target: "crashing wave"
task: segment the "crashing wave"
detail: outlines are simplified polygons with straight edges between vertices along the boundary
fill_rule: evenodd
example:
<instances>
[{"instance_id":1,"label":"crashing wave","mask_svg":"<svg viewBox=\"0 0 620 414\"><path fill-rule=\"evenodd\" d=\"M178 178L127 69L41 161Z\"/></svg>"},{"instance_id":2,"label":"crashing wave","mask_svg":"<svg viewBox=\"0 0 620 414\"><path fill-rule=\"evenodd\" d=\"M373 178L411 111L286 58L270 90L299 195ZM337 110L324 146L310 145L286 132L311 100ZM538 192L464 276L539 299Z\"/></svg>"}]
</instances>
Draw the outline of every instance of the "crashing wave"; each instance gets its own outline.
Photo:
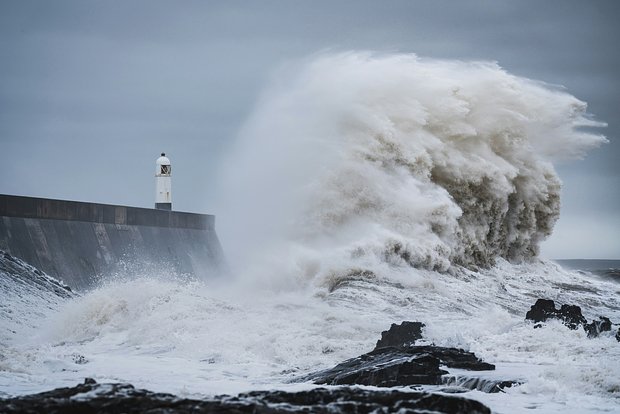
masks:
<instances>
[{"instance_id":1,"label":"crashing wave","mask_svg":"<svg viewBox=\"0 0 620 414\"><path fill-rule=\"evenodd\" d=\"M320 55L294 68L283 69L265 93L240 138L226 175L225 186L236 192L222 195L232 220L223 224L235 239L245 239L239 250L250 250L266 244L267 239L297 243L304 251L315 251L323 262L330 254L348 258L351 267L380 263L445 271L456 265L472 268L492 266L497 257L517 262L537 256L540 242L550 235L560 212L560 181L551 162L584 155L587 150L605 142L605 137L584 131L583 127L604 126L587 118L586 104L561 90L507 73L495 63L430 60L404 54L341 53Z\"/></svg>"}]
</instances>

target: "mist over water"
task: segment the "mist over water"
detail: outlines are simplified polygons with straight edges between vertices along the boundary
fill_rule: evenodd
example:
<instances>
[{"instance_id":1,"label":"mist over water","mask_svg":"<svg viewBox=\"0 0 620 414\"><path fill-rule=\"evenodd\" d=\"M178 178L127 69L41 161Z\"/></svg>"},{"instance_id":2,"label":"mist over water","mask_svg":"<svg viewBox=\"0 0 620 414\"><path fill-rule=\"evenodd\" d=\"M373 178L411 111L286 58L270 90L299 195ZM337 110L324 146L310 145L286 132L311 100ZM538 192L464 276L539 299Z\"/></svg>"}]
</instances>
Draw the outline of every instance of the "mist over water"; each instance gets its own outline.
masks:
<instances>
[{"instance_id":1,"label":"mist over water","mask_svg":"<svg viewBox=\"0 0 620 414\"><path fill-rule=\"evenodd\" d=\"M236 258L246 258L248 252L271 258L270 247L286 260L290 271L312 277L333 270L332 266L373 268L385 264L445 271L458 264L472 269L491 266L497 257L518 263L537 256L540 242L550 234L560 213L560 182L551 162L580 155L605 141L605 137L581 131L583 126L603 126L588 119L585 103L562 91L540 83L510 75L494 63L429 60L403 54L385 55L352 52L320 55L281 70L261 98L225 168L221 199L224 212L218 223L229 253Z\"/></svg>"},{"instance_id":2,"label":"mist over water","mask_svg":"<svg viewBox=\"0 0 620 414\"><path fill-rule=\"evenodd\" d=\"M550 234L560 213L560 181L551 163L569 157L578 157L606 140L602 136L582 131L582 127L603 126L588 120L585 103L556 88L510 75L494 63L428 60L413 55L352 53L322 54L283 67L264 91L223 166L217 227L232 272L225 278L201 282L134 269L134 273L72 299L50 298L16 283L8 285L7 308L36 309L45 306L46 314L27 312L15 324L11 313L0 313L0 322L10 321L0 333L0 395L23 394L81 382L85 376L183 395L212 395L262 389L299 389L313 386L296 382L300 377L371 350L383 330L404 320L424 322L426 343L466 348L497 367L496 378L524 382L502 394L467 393L463 396L481 400L497 412L572 412L614 411L620 398L620 347L611 333L594 339L553 322L538 330L523 320L526 312L539 296L581 306L588 320L604 315L620 323L620 297L616 283L569 271L537 258L539 243Z\"/></svg>"}]
</instances>

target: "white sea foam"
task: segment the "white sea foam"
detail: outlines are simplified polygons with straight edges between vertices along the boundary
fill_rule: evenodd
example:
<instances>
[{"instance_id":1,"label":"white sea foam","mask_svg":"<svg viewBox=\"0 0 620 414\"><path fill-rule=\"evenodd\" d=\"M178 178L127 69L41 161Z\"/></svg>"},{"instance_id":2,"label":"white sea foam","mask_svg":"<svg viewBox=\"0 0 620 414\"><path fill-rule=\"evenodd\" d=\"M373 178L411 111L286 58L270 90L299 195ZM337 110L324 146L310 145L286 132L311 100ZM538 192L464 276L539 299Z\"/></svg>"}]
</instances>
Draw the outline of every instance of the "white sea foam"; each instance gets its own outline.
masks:
<instances>
[{"instance_id":1,"label":"white sea foam","mask_svg":"<svg viewBox=\"0 0 620 414\"><path fill-rule=\"evenodd\" d=\"M471 267L491 265L498 256L517 262L537 255L540 241L550 234L560 211L560 182L550 161L578 155L606 140L601 136L581 131L580 127L597 125L586 116L586 104L566 93L529 80L509 75L495 63L425 60L412 55L375 55L368 53L323 54L293 69L283 69L272 86L267 89L228 161L221 198L226 213L219 221L229 252L240 258L247 252L273 257L265 248L275 248L285 259L314 250L322 262L335 255L336 265L348 267L380 262L445 271L455 264ZM286 265L292 274L332 271L333 262L324 266L312 259L304 270L305 258ZM303 246L290 251L291 242Z\"/></svg>"},{"instance_id":2,"label":"white sea foam","mask_svg":"<svg viewBox=\"0 0 620 414\"><path fill-rule=\"evenodd\" d=\"M0 388L9 393L35 392L63 385L73 385L89 375L99 381L130 382L140 387L186 395L207 395L242 392L254 389L296 389L290 382L307 373L324 368L371 350L382 331L394 322L417 319L426 323L424 334L427 342L468 349L499 368L485 375L494 379L522 380L525 384L499 396L475 392L466 395L483 401L499 412L524 412L534 403L544 412L562 412L566 404L574 404L575 410L583 412L614 408L620 397L620 347L610 333L596 339L588 339L583 331L572 331L557 322L536 330L523 316L538 296L581 305L588 320L601 314L620 321L620 303L616 284L569 273L550 263L515 265L500 261L493 269L447 274L424 270L395 270L390 278L350 277L335 284L283 292L264 290L257 292L254 286L214 287L198 283L186 284L144 278L106 286L67 303L42 323L40 334L20 338L1 361Z\"/></svg>"},{"instance_id":3,"label":"white sea foam","mask_svg":"<svg viewBox=\"0 0 620 414\"><path fill-rule=\"evenodd\" d=\"M602 314L620 322L620 298L617 284L565 271L556 265L536 259L539 241L550 233L559 213L559 181L551 163L558 158L577 156L605 139L579 130L581 126L593 126L586 116L584 103L564 92L507 74L494 63L423 60L411 55L374 55L367 53L325 54L283 69L263 95L226 164L218 225L231 265L236 269L228 283L220 285L146 276L112 283L58 307L45 319L37 320L39 334L17 330L12 345L0 360L0 391L19 394L74 384L89 375L100 381L128 381L137 386L184 395L232 393L257 389L296 389L311 385L290 383L298 377L371 350L383 329L404 319L426 322L425 341L468 349L498 367L493 378L525 382L503 394L467 393L467 397L480 399L498 412L571 412L616 410L620 395L620 347L611 334L589 340L583 331L572 331L556 322L535 330L523 317L538 296L580 305L589 320Z\"/></svg>"}]
</instances>

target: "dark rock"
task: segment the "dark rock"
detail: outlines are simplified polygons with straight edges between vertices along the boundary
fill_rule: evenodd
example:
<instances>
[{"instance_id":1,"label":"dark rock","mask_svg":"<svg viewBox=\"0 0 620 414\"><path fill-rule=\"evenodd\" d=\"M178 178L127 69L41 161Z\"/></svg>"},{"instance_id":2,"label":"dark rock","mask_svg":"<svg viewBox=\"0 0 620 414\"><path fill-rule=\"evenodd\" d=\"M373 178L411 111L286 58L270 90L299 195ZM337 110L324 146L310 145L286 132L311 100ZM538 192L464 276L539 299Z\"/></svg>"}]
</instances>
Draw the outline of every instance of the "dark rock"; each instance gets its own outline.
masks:
<instances>
[{"instance_id":1,"label":"dark rock","mask_svg":"<svg viewBox=\"0 0 620 414\"><path fill-rule=\"evenodd\" d=\"M482 361L473 353L465 351L461 349L455 348L432 346L416 346L408 349L408 352L420 355L427 354L439 359L442 364L450 368L457 368L471 370L475 371L494 370L496 366Z\"/></svg>"},{"instance_id":2,"label":"dark rock","mask_svg":"<svg viewBox=\"0 0 620 414\"><path fill-rule=\"evenodd\" d=\"M492 391L488 391L492 393L495 392L505 392L504 389L509 388L513 388L511 387L521 385L524 383L520 381L507 380L509 381L502 381L495 384ZM498 391L493 391L493 390L497 390Z\"/></svg>"},{"instance_id":3,"label":"dark rock","mask_svg":"<svg viewBox=\"0 0 620 414\"><path fill-rule=\"evenodd\" d=\"M385 387L422 384L429 385L441 384L441 376L447 373L439 368L440 363L439 359L425 353L421 354L413 354L397 348L379 348L361 356L345 361L333 368L313 374L304 379L311 380L318 384L339 385L371 385Z\"/></svg>"},{"instance_id":4,"label":"dark rock","mask_svg":"<svg viewBox=\"0 0 620 414\"><path fill-rule=\"evenodd\" d=\"M329 413L368 413L372 412L389 413L469 413L490 413L489 409L479 402L458 397L440 395L420 392L380 391L370 391L353 388L344 387L336 389L328 390L320 388L293 394L279 391L273 392L256 392L240 396L257 397L269 404L290 404L292 395L296 399L293 406L299 410L300 406L305 408L304 412Z\"/></svg>"},{"instance_id":5,"label":"dark rock","mask_svg":"<svg viewBox=\"0 0 620 414\"><path fill-rule=\"evenodd\" d=\"M611 321L607 317L600 316L598 320L594 320L588 324L579 306L565 304L560 307L560 309L556 309L554 301L545 299L538 299L536 302L526 314L526 320L531 320L535 322L534 328L540 328L540 322L544 322L550 319L556 319L560 320L568 327L573 330L577 329L581 326L585 330L589 337L597 337L602 332L611 331L612 325Z\"/></svg>"},{"instance_id":6,"label":"dark rock","mask_svg":"<svg viewBox=\"0 0 620 414\"><path fill-rule=\"evenodd\" d=\"M615 337L618 342L620 342L620 327L617 332Z\"/></svg>"},{"instance_id":7,"label":"dark rock","mask_svg":"<svg viewBox=\"0 0 620 414\"><path fill-rule=\"evenodd\" d=\"M560 309L556 309L554 301L545 299L538 299L536 302L526 314L526 319L536 322L544 322L550 319L559 319L563 321L565 325L574 330L587 323L581 312L581 307L574 305L562 305Z\"/></svg>"},{"instance_id":8,"label":"dark rock","mask_svg":"<svg viewBox=\"0 0 620 414\"><path fill-rule=\"evenodd\" d=\"M553 300L542 299L538 299L536 302L526 314L526 319L531 320L535 322L543 322L548 319L557 317L557 310L555 304Z\"/></svg>"},{"instance_id":9,"label":"dark rock","mask_svg":"<svg viewBox=\"0 0 620 414\"><path fill-rule=\"evenodd\" d=\"M381 339L377 341L375 349L386 347L395 347L400 348L412 346L414 345L416 341L422 338L422 329L425 325L420 322L414 322L404 321L399 325L393 323L388 331L383 331L381 335Z\"/></svg>"},{"instance_id":10,"label":"dark rock","mask_svg":"<svg viewBox=\"0 0 620 414\"><path fill-rule=\"evenodd\" d=\"M453 368L459 368L473 370L491 370L495 369L494 365L483 362L472 353L460 349L432 346L413 346L405 348L385 347L376 349L371 352L346 361L330 369L312 374L304 379L313 381L318 384L339 385L372 385L382 387L414 385L442 385L442 375L449 373L439 368L440 364Z\"/></svg>"},{"instance_id":11,"label":"dark rock","mask_svg":"<svg viewBox=\"0 0 620 414\"><path fill-rule=\"evenodd\" d=\"M609 318L604 317L600 316L598 321L594 320L589 324L584 325L584 328L588 335L588 337L597 337L602 332L611 331L612 327L612 324Z\"/></svg>"},{"instance_id":12,"label":"dark rock","mask_svg":"<svg viewBox=\"0 0 620 414\"><path fill-rule=\"evenodd\" d=\"M479 371L484 370L494 370L495 366L482 361L473 354L462 349L434 346L416 346L415 342L422 338L422 329L425 325L420 322L411 322L405 321L400 324L392 324L388 331L384 331L374 350L368 353L346 361L330 369L311 374L301 379L305 381L312 381L318 384L339 385L369 385L382 387L428 385L443 385L443 376L449 373L440 368L440 364L449 368L456 368Z\"/></svg>"},{"instance_id":13,"label":"dark rock","mask_svg":"<svg viewBox=\"0 0 620 414\"><path fill-rule=\"evenodd\" d=\"M121 413L133 414L142 413L229 413L233 414L250 413L256 414L313 413L325 414L330 413L347 413L358 414L374 412L387 413L444 413L448 414L471 413L487 414L491 411L480 402L459 397L419 392L373 391L346 387L334 389L326 389L320 388L294 393L278 391L264 391L241 394L235 397L225 395L203 400L183 399L170 394L155 393L145 390L135 389L131 384L98 384L88 378L84 383L71 388L61 388L38 394L13 398L0 401L1 411L6 414L27 413L71 414L78 413L90 414Z\"/></svg>"},{"instance_id":14,"label":"dark rock","mask_svg":"<svg viewBox=\"0 0 620 414\"><path fill-rule=\"evenodd\" d=\"M443 365L454 368L460 368L472 370L494 370L495 368L492 364L484 363L472 353L466 352L461 349L433 346L415 346L415 342L422 338L422 329L425 325L420 322L412 322L404 321L399 325L393 323L388 331L383 331L381 338L376 344L375 351L381 348L391 347L406 351L408 354L417 355L427 354L440 360Z\"/></svg>"},{"instance_id":15,"label":"dark rock","mask_svg":"<svg viewBox=\"0 0 620 414\"><path fill-rule=\"evenodd\" d=\"M575 330L580 326L586 326L587 320L583 317L580 306L575 305L571 305L563 304L558 312L558 316L564 323L568 327L573 330Z\"/></svg>"}]
</instances>

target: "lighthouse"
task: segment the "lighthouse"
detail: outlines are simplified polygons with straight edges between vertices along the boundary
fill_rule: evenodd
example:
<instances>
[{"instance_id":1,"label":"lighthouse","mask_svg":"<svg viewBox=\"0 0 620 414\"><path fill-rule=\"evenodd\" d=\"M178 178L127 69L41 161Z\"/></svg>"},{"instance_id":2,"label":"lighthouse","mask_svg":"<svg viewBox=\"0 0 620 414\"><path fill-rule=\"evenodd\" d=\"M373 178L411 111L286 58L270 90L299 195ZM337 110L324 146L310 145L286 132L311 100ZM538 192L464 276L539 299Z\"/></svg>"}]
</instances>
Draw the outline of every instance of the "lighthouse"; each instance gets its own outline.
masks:
<instances>
[{"instance_id":1,"label":"lighthouse","mask_svg":"<svg viewBox=\"0 0 620 414\"><path fill-rule=\"evenodd\" d=\"M171 164L169 159L164 155L166 154L162 152L160 157L156 161L156 195L155 208L163 210L171 210L172 206L171 189Z\"/></svg>"}]
</instances>

